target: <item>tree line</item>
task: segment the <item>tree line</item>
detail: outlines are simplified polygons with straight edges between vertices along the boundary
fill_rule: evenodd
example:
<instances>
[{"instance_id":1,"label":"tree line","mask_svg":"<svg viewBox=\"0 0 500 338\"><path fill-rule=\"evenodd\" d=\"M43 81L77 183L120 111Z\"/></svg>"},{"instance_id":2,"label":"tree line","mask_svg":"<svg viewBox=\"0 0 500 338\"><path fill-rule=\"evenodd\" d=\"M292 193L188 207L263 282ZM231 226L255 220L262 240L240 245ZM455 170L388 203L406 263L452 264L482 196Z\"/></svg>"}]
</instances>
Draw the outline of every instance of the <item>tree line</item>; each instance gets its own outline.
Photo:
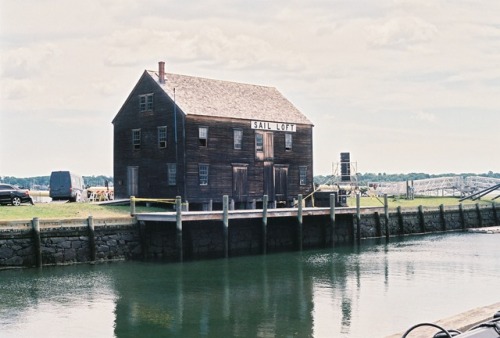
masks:
<instances>
[{"instance_id":1,"label":"tree line","mask_svg":"<svg viewBox=\"0 0 500 338\"><path fill-rule=\"evenodd\" d=\"M397 182L410 180L415 180L453 176L458 176L452 173L438 174L415 173L401 174L373 173L356 173L356 180L359 185L368 185L369 183L386 182ZM43 176L20 178L9 176L0 177L0 182L17 186L21 188L36 190L46 190L49 186L50 176ZM107 180L111 187L113 184L113 177L102 175L97 176L83 176L86 185L93 186L104 186ZM338 181L338 179L332 175L318 175L314 177L314 184L318 185L327 184ZM463 177L474 176L480 176L500 179L500 173L495 173L490 171L487 173L478 174L474 173L463 173L458 175Z\"/></svg>"}]
</instances>

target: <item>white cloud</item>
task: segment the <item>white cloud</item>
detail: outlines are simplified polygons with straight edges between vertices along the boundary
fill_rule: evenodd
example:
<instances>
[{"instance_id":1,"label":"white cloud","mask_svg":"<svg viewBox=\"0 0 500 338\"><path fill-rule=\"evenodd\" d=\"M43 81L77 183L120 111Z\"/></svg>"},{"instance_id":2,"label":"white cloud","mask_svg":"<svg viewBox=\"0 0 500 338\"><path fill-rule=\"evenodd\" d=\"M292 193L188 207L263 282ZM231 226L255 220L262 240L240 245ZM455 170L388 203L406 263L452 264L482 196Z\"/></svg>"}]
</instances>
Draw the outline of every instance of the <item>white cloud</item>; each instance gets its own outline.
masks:
<instances>
[{"instance_id":1,"label":"white cloud","mask_svg":"<svg viewBox=\"0 0 500 338\"><path fill-rule=\"evenodd\" d=\"M51 43L44 43L40 44L35 44L24 47L12 49L9 49L3 52L1 58L1 76L3 77L17 79L30 78L48 70L54 65L53 61L55 56L59 53L58 48Z\"/></svg>"},{"instance_id":2,"label":"white cloud","mask_svg":"<svg viewBox=\"0 0 500 338\"><path fill-rule=\"evenodd\" d=\"M427 112L422 111L418 111L411 117L416 120L432 123L435 123L437 119L435 115Z\"/></svg>"},{"instance_id":3,"label":"white cloud","mask_svg":"<svg viewBox=\"0 0 500 338\"><path fill-rule=\"evenodd\" d=\"M375 23L369 27L369 43L376 47L390 47L407 48L415 44L427 42L434 38L438 34L438 30L436 26L426 21L416 17L397 17L387 19L382 22Z\"/></svg>"},{"instance_id":4,"label":"white cloud","mask_svg":"<svg viewBox=\"0 0 500 338\"><path fill-rule=\"evenodd\" d=\"M497 132L493 126L500 124L500 107L497 96L500 84L500 54L498 17L500 2L494 0L449 2L429 0L387 0L358 2L346 1L260 1L256 3L201 1L180 2L156 0L145 6L138 0L112 0L87 2L43 0L28 2L13 1L0 3L1 117L12 118L7 112L17 112L27 128L31 123L34 134L41 119L57 121L49 132L56 133L59 125L69 128L94 124L93 133L104 137L101 144L112 144L110 122L145 69L156 69L158 60L166 60L168 72L274 86L315 122L315 174L326 173L338 152L352 149L365 171L374 165L385 166L385 172L403 171L401 161L376 163L380 146L393 147L397 158L398 138L414 131L409 126L423 123L428 130L426 142L412 149L429 153L437 138L452 129L461 134L475 120L467 119L468 115L487 114L489 123L467 130L468 135L485 130L470 137L484 140ZM475 156L487 159L500 172L500 162L492 162L490 155L480 149ZM5 148L5 156L18 156L23 150ZM463 147L463 138L453 137L454 146ZM90 174L112 173L109 166ZM420 164L405 160L406 167ZM44 138L40 137L36 139L42 148ZM457 109L463 115L456 119ZM414 141L410 137L405 147Z\"/></svg>"}]
</instances>

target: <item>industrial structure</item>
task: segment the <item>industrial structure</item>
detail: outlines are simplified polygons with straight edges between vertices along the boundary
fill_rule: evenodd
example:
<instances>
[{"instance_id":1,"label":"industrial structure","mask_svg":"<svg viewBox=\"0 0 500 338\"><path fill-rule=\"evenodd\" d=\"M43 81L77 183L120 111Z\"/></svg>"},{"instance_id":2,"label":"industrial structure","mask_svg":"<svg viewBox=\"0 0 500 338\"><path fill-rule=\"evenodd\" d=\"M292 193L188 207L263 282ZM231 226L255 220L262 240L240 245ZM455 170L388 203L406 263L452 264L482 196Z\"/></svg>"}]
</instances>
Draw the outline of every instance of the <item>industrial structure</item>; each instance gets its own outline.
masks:
<instances>
[{"instance_id":1,"label":"industrial structure","mask_svg":"<svg viewBox=\"0 0 500 338\"><path fill-rule=\"evenodd\" d=\"M407 196L415 195L424 196L456 196L464 198L479 198L485 195L481 193L490 194L499 194L493 199L500 198L500 179L478 176L470 176L466 177L460 176L448 176L444 177L408 181L392 182L376 182L376 194L380 194Z\"/></svg>"}]
</instances>

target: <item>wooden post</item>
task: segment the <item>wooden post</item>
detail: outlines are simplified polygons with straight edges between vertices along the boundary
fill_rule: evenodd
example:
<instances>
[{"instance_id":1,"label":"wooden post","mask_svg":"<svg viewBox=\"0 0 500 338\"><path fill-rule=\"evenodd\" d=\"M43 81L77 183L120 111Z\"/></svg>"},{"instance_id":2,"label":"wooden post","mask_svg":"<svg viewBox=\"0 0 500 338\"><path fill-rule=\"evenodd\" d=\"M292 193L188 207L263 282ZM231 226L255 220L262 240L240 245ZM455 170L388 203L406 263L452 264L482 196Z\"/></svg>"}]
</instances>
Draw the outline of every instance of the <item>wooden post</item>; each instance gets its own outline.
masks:
<instances>
[{"instance_id":1,"label":"wooden post","mask_svg":"<svg viewBox=\"0 0 500 338\"><path fill-rule=\"evenodd\" d=\"M303 198L302 194L298 194L298 202L297 223L297 247L299 251L302 251L303 247L303 215L302 211Z\"/></svg>"},{"instance_id":2,"label":"wooden post","mask_svg":"<svg viewBox=\"0 0 500 338\"><path fill-rule=\"evenodd\" d=\"M130 199L130 212L131 216L134 216L136 213L135 196L131 196Z\"/></svg>"},{"instance_id":3,"label":"wooden post","mask_svg":"<svg viewBox=\"0 0 500 338\"><path fill-rule=\"evenodd\" d=\"M385 234L386 240L389 240L390 234L389 221L388 202L387 194L384 194L384 218Z\"/></svg>"},{"instance_id":4,"label":"wooden post","mask_svg":"<svg viewBox=\"0 0 500 338\"><path fill-rule=\"evenodd\" d=\"M35 263L36 267L41 268L42 266L42 262L41 243L40 232L39 219L38 217L34 217L32 221L32 229L33 233L34 249Z\"/></svg>"},{"instance_id":5,"label":"wooden post","mask_svg":"<svg viewBox=\"0 0 500 338\"><path fill-rule=\"evenodd\" d=\"M422 205L419 205L418 208L419 222L420 226L420 230L423 234L424 233L426 232L425 223L423 207Z\"/></svg>"},{"instance_id":6,"label":"wooden post","mask_svg":"<svg viewBox=\"0 0 500 338\"><path fill-rule=\"evenodd\" d=\"M262 222L262 229L261 246L261 250L263 254L267 254L267 222L268 202L268 195L264 195L263 197Z\"/></svg>"},{"instance_id":7,"label":"wooden post","mask_svg":"<svg viewBox=\"0 0 500 338\"><path fill-rule=\"evenodd\" d=\"M146 223L143 221L138 221L140 238L141 242L142 252L142 257L143 259L147 259L148 257L148 247L146 229Z\"/></svg>"},{"instance_id":8,"label":"wooden post","mask_svg":"<svg viewBox=\"0 0 500 338\"><path fill-rule=\"evenodd\" d=\"M88 224L89 245L90 256L90 260L91 262L95 262L96 258L96 252L95 235L95 231L94 227L93 216L89 216L87 220Z\"/></svg>"},{"instance_id":9,"label":"wooden post","mask_svg":"<svg viewBox=\"0 0 500 338\"><path fill-rule=\"evenodd\" d=\"M459 213L460 221L462 229L463 230L467 229L466 228L465 215L464 216L463 204L461 203L459 203Z\"/></svg>"},{"instance_id":10,"label":"wooden post","mask_svg":"<svg viewBox=\"0 0 500 338\"><path fill-rule=\"evenodd\" d=\"M361 223L360 204L360 193L357 193L356 196L356 231L355 233L356 239L359 245L361 238Z\"/></svg>"},{"instance_id":11,"label":"wooden post","mask_svg":"<svg viewBox=\"0 0 500 338\"><path fill-rule=\"evenodd\" d=\"M498 214L496 208L495 202L492 202L492 208L494 217L494 221L496 225L500 225L500 222Z\"/></svg>"},{"instance_id":12,"label":"wooden post","mask_svg":"<svg viewBox=\"0 0 500 338\"><path fill-rule=\"evenodd\" d=\"M375 236L378 237L382 237L381 221L380 216L378 211L374 212L375 226Z\"/></svg>"},{"instance_id":13,"label":"wooden post","mask_svg":"<svg viewBox=\"0 0 500 338\"><path fill-rule=\"evenodd\" d=\"M330 220L331 240L331 246L333 247L335 244L335 234L336 224L335 211L335 194L330 194Z\"/></svg>"},{"instance_id":14,"label":"wooden post","mask_svg":"<svg viewBox=\"0 0 500 338\"><path fill-rule=\"evenodd\" d=\"M447 231L446 219L445 218L444 206L442 203L439 207L440 215L440 219L442 227L442 231Z\"/></svg>"},{"instance_id":15,"label":"wooden post","mask_svg":"<svg viewBox=\"0 0 500 338\"><path fill-rule=\"evenodd\" d=\"M182 200L180 196L176 196L176 241L179 260L181 263L183 260L183 235L182 214Z\"/></svg>"},{"instance_id":16,"label":"wooden post","mask_svg":"<svg viewBox=\"0 0 500 338\"><path fill-rule=\"evenodd\" d=\"M229 257L229 235L228 230L229 224L228 215L229 203L229 199L228 195L224 195L223 198L223 232L224 252L224 257L227 258Z\"/></svg>"},{"instance_id":17,"label":"wooden post","mask_svg":"<svg viewBox=\"0 0 500 338\"><path fill-rule=\"evenodd\" d=\"M483 221L480 208L479 203L476 203L475 206L476 206L476 210L478 223L478 227L483 227Z\"/></svg>"},{"instance_id":18,"label":"wooden post","mask_svg":"<svg viewBox=\"0 0 500 338\"><path fill-rule=\"evenodd\" d=\"M400 235L404 235L405 232L404 227L404 223L401 206L398 206L397 209L397 213L399 229Z\"/></svg>"}]
</instances>

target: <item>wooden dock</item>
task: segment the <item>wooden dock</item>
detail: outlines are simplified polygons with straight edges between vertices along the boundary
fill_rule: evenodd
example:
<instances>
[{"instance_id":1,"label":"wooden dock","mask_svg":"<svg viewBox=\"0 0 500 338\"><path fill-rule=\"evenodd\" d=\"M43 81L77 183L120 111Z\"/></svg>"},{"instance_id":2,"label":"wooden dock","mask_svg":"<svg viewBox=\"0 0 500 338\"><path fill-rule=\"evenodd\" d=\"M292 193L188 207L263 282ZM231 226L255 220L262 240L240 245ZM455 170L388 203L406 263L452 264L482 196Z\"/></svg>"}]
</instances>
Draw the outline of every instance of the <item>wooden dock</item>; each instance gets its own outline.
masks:
<instances>
[{"instance_id":1,"label":"wooden dock","mask_svg":"<svg viewBox=\"0 0 500 338\"><path fill-rule=\"evenodd\" d=\"M224 217L224 210L216 211L185 211L181 212L181 217L183 221L222 220ZM142 221L177 222L178 213L174 212L161 212L145 213L135 213L137 220ZM266 209L255 209L253 210L228 210L227 215L229 220L236 219L248 219L263 218ZM298 217L299 213L299 208L279 208L275 209L267 209L267 218L282 217ZM319 216L330 215L332 209L328 207L309 207L307 208L302 208L302 216ZM357 207L338 207L334 209L336 214L349 214L353 215L357 214ZM383 213L384 207L364 207L359 209L361 214L369 214L377 211Z\"/></svg>"},{"instance_id":2,"label":"wooden dock","mask_svg":"<svg viewBox=\"0 0 500 338\"><path fill-rule=\"evenodd\" d=\"M145 222L176 223L176 244L179 261L183 261L184 254L183 241L183 222L210 221L217 221L221 223L223 236L224 250L224 257L229 257L229 226L231 220L261 220L262 229L261 234L261 251L264 255L267 250L267 230L269 218L287 218L294 221L296 225L296 241L298 250L302 250L303 244L303 222L305 217L318 216L329 216L329 221L328 223L331 228L329 241L333 246L334 240L334 231L336 220L336 216L341 214L355 216L357 221L355 236L360 241L360 219L362 213L373 213L379 211L383 211L387 216L387 203L384 208L376 207L369 207L361 208L358 194L356 207L342 207L336 208L333 193L330 197L330 207L304 207L303 202L302 195L298 196L297 208L277 208L269 209L267 195L263 196L263 209L229 210L229 199L227 195L223 196L223 209L218 211L182 211L182 204L180 195L176 197L175 206L175 212L136 213L135 208L135 198L131 197L131 213L141 225L143 233L145 231Z\"/></svg>"}]
</instances>

